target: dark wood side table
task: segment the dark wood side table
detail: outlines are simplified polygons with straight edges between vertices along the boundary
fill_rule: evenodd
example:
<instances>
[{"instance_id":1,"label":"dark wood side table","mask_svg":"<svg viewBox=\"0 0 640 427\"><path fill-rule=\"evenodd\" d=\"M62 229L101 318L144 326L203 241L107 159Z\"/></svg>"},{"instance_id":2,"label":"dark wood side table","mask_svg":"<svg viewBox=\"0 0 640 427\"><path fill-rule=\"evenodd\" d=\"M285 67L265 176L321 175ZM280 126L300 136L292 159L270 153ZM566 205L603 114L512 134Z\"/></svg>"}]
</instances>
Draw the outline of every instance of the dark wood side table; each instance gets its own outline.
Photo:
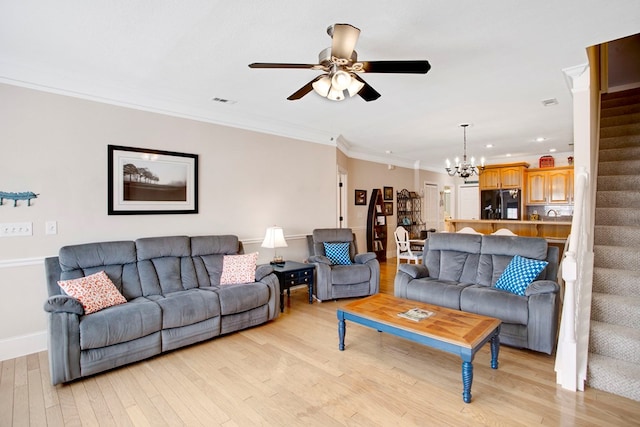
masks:
<instances>
[{"instance_id":1,"label":"dark wood side table","mask_svg":"<svg viewBox=\"0 0 640 427\"><path fill-rule=\"evenodd\" d=\"M313 304L313 292L314 272L315 266L312 264L306 264L293 261L285 261L283 266L273 265L274 271L280 282L280 303L281 313L284 309L284 291L287 290L287 296L290 297L290 288L294 286L303 285L308 285L309 304Z\"/></svg>"}]
</instances>

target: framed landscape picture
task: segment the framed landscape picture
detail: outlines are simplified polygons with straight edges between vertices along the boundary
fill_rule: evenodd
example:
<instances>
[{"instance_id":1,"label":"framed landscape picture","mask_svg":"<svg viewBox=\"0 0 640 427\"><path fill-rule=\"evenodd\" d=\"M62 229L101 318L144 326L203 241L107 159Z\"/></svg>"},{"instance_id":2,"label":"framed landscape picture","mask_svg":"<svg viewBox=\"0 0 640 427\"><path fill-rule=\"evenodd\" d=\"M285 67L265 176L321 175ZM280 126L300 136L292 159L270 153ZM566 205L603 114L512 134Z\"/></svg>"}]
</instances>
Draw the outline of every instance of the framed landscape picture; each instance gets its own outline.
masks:
<instances>
[{"instance_id":1,"label":"framed landscape picture","mask_svg":"<svg viewBox=\"0 0 640 427\"><path fill-rule=\"evenodd\" d=\"M385 187L387 186L383 187L383 199L386 200L393 200L393 187Z\"/></svg>"},{"instance_id":2,"label":"framed landscape picture","mask_svg":"<svg viewBox=\"0 0 640 427\"><path fill-rule=\"evenodd\" d=\"M185 214L198 212L198 156L194 154L189 154L149 149L108 145L108 215L158 214Z\"/></svg>"}]
</instances>

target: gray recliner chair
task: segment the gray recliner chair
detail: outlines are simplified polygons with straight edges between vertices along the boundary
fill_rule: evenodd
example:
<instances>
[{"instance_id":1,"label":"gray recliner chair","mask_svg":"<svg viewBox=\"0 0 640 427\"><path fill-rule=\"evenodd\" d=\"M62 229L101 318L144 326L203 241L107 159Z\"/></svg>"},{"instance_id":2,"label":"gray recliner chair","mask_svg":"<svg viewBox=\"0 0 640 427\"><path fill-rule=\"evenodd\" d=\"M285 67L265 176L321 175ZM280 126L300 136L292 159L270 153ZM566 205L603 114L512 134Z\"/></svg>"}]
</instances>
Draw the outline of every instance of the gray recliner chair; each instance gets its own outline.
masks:
<instances>
[{"instance_id":1,"label":"gray recliner chair","mask_svg":"<svg viewBox=\"0 0 640 427\"><path fill-rule=\"evenodd\" d=\"M312 236L307 236L310 255L309 262L315 264L316 270L316 277L314 289L314 294L319 301L333 299L373 295L379 292L380 272L380 266L375 254L371 252L357 254L356 238L351 229L314 229ZM327 256L325 243L329 245L339 243L348 244L348 259L347 264L338 264Z\"/></svg>"}]
</instances>

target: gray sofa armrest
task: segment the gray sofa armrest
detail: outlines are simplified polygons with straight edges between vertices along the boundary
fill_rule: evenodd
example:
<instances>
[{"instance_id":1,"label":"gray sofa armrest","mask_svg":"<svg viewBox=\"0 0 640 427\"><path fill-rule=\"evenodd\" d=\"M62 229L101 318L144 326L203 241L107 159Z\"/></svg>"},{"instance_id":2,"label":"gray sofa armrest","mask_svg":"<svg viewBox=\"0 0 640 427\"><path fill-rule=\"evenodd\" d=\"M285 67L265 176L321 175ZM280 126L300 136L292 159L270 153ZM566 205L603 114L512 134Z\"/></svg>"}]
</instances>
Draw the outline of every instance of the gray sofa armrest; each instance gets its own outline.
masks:
<instances>
[{"instance_id":1,"label":"gray sofa armrest","mask_svg":"<svg viewBox=\"0 0 640 427\"><path fill-rule=\"evenodd\" d=\"M558 330L559 310L560 312L559 295L555 292L547 292L530 295L528 298L529 317L527 327L527 347L533 350L550 354L554 353L556 342L556 335Z\"/></svg>"},{"instance_id":2,"label":"gray sofa armrest","mask_svg":"<svg viewBox=\"0 0 640 427\"><path fill-rule=\"evenodd\" d=\"M554 293L559 292L560 288L556 282L549 280L539 280L531 283L527 288L525 292L525 296L529 297L529 296L547 293Z\"/></svg>"},{"instance_id":3,"label":"gray sofa armrest","mask_svg":"<svg viewBox=\"0 0 640 427\"><path fill-rule=\"evenodd\" d=\"M270 289L270 296L268 306L269 312L268 319L272 320L278 317L280 313L280 283L276 275L273 271L273 267L270 265L258 265L256 272L256 281L264 284ZM259 270L261 273L268 271L268 273L264 274L260 277Z\"/></svg>"},{"instance_id":4,"label":"gray sofa armrest","mask_svg":"<svg viewBox=\"0 0 640 427\"><path fill-rule=\"evenodd\" d=\"M364 253L356 254L354 259L355 263L360 264L364 264L369 261L373 259L377 259L375 253L371 252L368 252Z\"/></svg>"},{"instance_id":5,"label":"gray sofa armrest","mask_svg":"<svg viewBox=\"0 0 640 427\"><path fill-rule=\"evenodd\" d=\"M429 273L426 266L419 264L399 264L399 270L396 274L394 281L394 296L401 298L407 298L407 290L409 283L415 280L427 277L429 277Z\"/></svg>"},{"instance_id":6,"label":"gray sofa armrest","mask_svg":"<svg viewBox=\"0 0 640 427\"><path fill-rule=\"evenodd\" d=\"M76 299L72 297L65 295L55 295L50 297L49 297L45 303L44 308L45 311L51 313L67 313L79 315L84 315L84 309L81 303Z\"/></svg>"},{"instance_id":7,"label":"gray sofa armrest","mask_svg":"<svg viewBox=\"0 0 640 427\"><path fill-rule=\"evenodd\" d=\"M413 279L417 279L425 277L429 277L429 273L427 267L421 264L411 264L405 263L407 264L399 264L399 271L408 274Z\"/></svg>"},{"instance_id":8,"label":"gray sofa armrest","mask_svg":"<svg viewBox=\"0 0 640 427\"><path fill-rule=\"evenodd\" d=\"M328 257L320 255L313 255L308 258L309 263L316 263L325 264L330 266L332 263L330 259Z\"/></svg>"},{"instance_id":9,"label":"gray sofa armrest","mask_svg":"<svg viewBox=\"0 0 640 427\"><path fill-rule=\"evenodd\" d=\"M265 277L273 272L273 266L269 264L265 264L261 265L257 265L255 275L255 281L258 282L260 281Z\"/></svg>"},{"instance_id":10,"label":"gray sofa armrest","mask_svg":"<svg viewBox=\"0 0 640 427\"><path fill-rule=\"evenodd\" d=\"M79 301L66 295L56 295L49 298L45 304L45 309L48 313L48 334L50 338L48 344L48 352L51 381L52 385L70 381L81 376L80 359L80 332L79 323L84 310Z\"/></svg>"}]
</instances>

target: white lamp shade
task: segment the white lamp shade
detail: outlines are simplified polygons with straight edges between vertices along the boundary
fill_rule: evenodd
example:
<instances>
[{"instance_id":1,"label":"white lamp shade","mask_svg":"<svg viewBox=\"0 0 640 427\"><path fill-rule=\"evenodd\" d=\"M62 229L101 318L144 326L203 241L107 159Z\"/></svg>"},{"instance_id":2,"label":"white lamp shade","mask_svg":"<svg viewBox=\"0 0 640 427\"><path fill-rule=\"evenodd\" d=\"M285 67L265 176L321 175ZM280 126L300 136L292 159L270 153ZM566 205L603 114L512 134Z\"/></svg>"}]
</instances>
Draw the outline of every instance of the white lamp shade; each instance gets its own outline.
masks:
<instances>
[{"instance_id":1,"label":"white lamp shade","mask_svg":"<svg viewBox=\"0 0 640 427\"><path fill-rule=\"evenodd\" d=\"M334 101L340 101L344 99L345 95L344 91L338 90L332 87L327 96L327 99Z\"/></svg>"},{"instance_id":2,"label":"white lamp shade","mask_svg":"<svg viewBox=\"0 0 640 427\"><path fill-rule=\"evenodd\" d=\"M352 78L350 74L344 71L340 70L333 74L332 79L331 78L332 87L337 90L342 91L346 90L350 86Z\"/></svg>"},{"instance_id":3,"label":"white lamp shade","mask_svg":"<svg viewBox=\"0 0 640 427\"><path fill-rule=\"evenodd\" d=\"M315 92L319 94L320 96L325 97L327 96L331 88L331 79L326 75L324 76L312 83L312 86Z\"/></svg>"},{"instance_id":4,"label":"white lamp shade","mask_svg":"<svg viewBox=\"0 0 640 427\"><path fill-rule=\"evenodd\" d=\"M267 248L273 248L286 247L288 246L284 237L283 228L275 226L267 228L264 240L261 246Z\"/></svg>"},{"instance_id":5,"label":"white lamp shade","mask_svg":"<svg viewBox=\"0 0 640 427\"><path fill-rule=\"evenodd\" d=\"M364 83L352 77L351 82L348 88L348 90L350 97L354 96L355 95L364 87Z\"/></svg>"}]
</instances>

